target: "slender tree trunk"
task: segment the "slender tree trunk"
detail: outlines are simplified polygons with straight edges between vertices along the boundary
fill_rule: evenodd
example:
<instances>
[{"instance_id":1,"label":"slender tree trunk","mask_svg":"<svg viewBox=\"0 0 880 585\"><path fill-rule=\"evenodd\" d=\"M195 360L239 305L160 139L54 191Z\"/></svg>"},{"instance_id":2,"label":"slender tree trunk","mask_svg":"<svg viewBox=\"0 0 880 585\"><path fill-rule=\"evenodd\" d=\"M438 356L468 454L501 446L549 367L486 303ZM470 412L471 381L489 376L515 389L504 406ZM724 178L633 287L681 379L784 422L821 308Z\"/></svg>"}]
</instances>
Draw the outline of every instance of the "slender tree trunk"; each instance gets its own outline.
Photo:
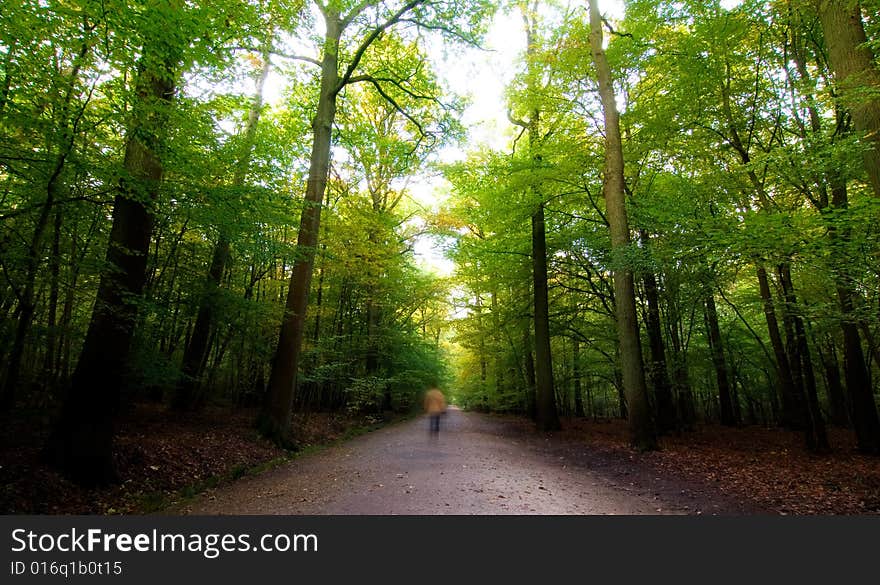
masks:
<instances>
[{"instance_id":1,"label":"slender tree trunk","mask_svg":"<svg viewBox=\"0 0 880 585\"><path fill-rule=\"evenodd\" d=\"M682 319L679 308L679 286L673 279L671 287L667 281L670 296L669 309L669 336L673 352L672 363L677 410L677 417L682 429L691 430L696 420L696 412L693 394L690 383L686 352L682 339Z\"/></svg>"},{"instance_id":2,"label":"slender tree trunk","mask_svg":"<svg viewBox=\"0 0 880 585\"><path fill-rule=\"evenodd\" d=\"M502 353L499 349L503 343L502 334L503 327L500 321L498 313L498 296L494 289L491 293L491 310L493 325L493 346L495 358L494 363L496 396L502 396L504 385L504 371Z\"/></svg>"},{"instance_id":3,"label":"slender tree trunk","mask_svg":"<svg viewBox=\"0 0 880 585\"><path fill-rule=\"evenodd\" d=\"M820 357L825 373L826 386L829 402L829 419L832 424L841 427L848 427L850 423L846 398L841 376L837 351L833 340L829 340L825 351L820 350Z\"/></svg>"},{"instance_id":4,"label":"slender tree trunk","mask_svg":"<svg viewBox=\"0 0 880 585\"><path fill-rule=\"evenodd\" d=\"M80 263L77 253L77 225L75 222L70 239L70 254L68 283L62 313L60 325L60 338L59 342L60 350L58 370L61 381L67 383L70 371L71 353L71 338L69 331L74 309L76 285L78 281ZM97 223L98 214L95 214L89 234L92 234ZM85 250L89 249L87 236Z\"/></svg>"},{"instance_id":5,"label":"slender tree trunk","mask_svg":"<svg viewBox=\"0 0 880 585\"><path fill-rule=\"evenodd\" d=\"M319 269L319 276L315 308L315 320L312 338L313 344L317 347L320 339L322 310L324 290L324 283L326 276L327 269L325 265L326 253L326 245L322 243L321 250L321 265Z\"/></svg>"},{"instance_id":6,"label":"slender tree trunk","mask_svg":"<svg viewBox=\"0 0 880 585\"><path fill-rule=\"evenodd\" d=\"M43 373L46 379L50 391L54 389L57 373L56 367L58 349L57 342L57 318L60 281L60 259L61 253L60 249L62 222L62 215L60 210L56 210L54 218L54 230L49 262L50 274L50 290L48 308L47 325L46 351L44 356Z\"/></svg>"},{"instance_id":7,"label":"slender tree trunk","mask_svg":"<svg viewBox=\"0 0 880 585\"><path fill-rule=\"evenodd\" d=\"M481 409L490 410L490 403L487 386L488 370L488 363L486 355L485 335L483 333L483 310L481 293L477 293L475 299L475 311L477 319L477 331L479 332L478 347L478 354L480 370L480 384L479 389L480 405Z\"/></svg>"},{"instance_id":8,"label":"slender tree trunk","mask_svg":"<svg viewBox=\"0 0 880 585\"><path fill-rule=\"evenodd\" d=\"M718 386L721 424L728 426L735 426L737 422L733 406L731 386L729 380L729 374L719 327L716 306L713 293L709 292L705 298L706 319L709 343Z\"/></svg>"},{"instance_id":9,"label":"slender tree trunk","mask_svg":"<svg viewBox=\"0 0 880 585\"><path fill-rule=\"evenodd\" d=\"M621 361L619 345L618 343L618 349L615 356L616 358L615 362L618 366L614 369L614 385L618 398L618 405L619 417L624 420L630 419L629 418L626 395L624 385L622 369L619 365Z\"/></svg>"},{"instance_id":10,"label":"slender tree trunk","mask_svg":"<svg viewBox=\"0 0 880 585\"><path fill-rule=\"evenodd\" d=\"M772 294L766 269L758 263L756 270L765 317L768 327L769 335L774 352L777 377L779 382L782 406L782 421L783 426L794 429L802 429L804 424L802 413L802 405L799 394L796 390L788 357L782 340L774 307Z\"/></svg>"},{"instance_id":11,"label":"slender tree trunk","mask_svg":"<svg viewBox=\"0 0 880 585\"><path fill-rule=\"evenodd\" d=\"M611 235L612 251L622 263L622 255L631 243L624 191L623 158L619 120L610 71L602 44L602 24L596 0L590 0L590 43L597 74L605 122L605 159L603 191ZM635 301L634 280L632 270L624 266L616 266L613 274L623 387L627 402L631 443L641 451L658 447L647 395Z\"/></svg>"},{"instance_id":12,"label":"slender tree trunk","mask_svg":"<svg viewBox=\"0 0 880 585\"><path fill-rule=\"evenodd\" d=\"M868 453L880 453L880 421L878 421L877 411L857 324L850 319L854 309L852 298L848 288L838 288L838 298L844 313L842 323L844 350L844 369L846 386L851 402L851 415L860 451Z\"/></svg>"},{"instance_id":13,"label":"slender tree trunk","mask_svg":"<svg viewBox=\"0 0 880 585\"><path fill-rule=\"evenodd\" d=\"M537 410L536 399L536 376L533 356L532 339L530 329L530 325L527 320L523 332L523 349L526 390L526 411L530 418L535 419Z\"/></svg>"},{"instance_id":14,"label":"slender tree trunk","mask_svg":"<svg viewBox=\"0 0 880 585\"><path fill-rule=\"evenodd\" d=\"M295 259L276 353L268 385L268 401L260 416L258 424L264 435L283 445L291 445L289 425L301 350L309 292L320 225L320 218L329 170L332 133L336 112L336 101L339 89L338 57L342 24L338 14L327 8L325 40L321 70L321 87L316 114L312 122L313 140L306 194L300 222Z\"/></svg>"},{"instance_id":15,"label":"slender tree trunk","mask_svg":"<svg viewBox=\"0 0 880 585\"><path fill-rule=\"evenodd\" d=\"M535 209L531 217L531 247L533 298L533 313L535 336L535 357L534 366L536 379L535 392L535 421L538 428L543 431L559 430L560 426L555 395L549 321L549 301L545 213L543 197L538 186L533 186L532 191L537 200ZM537 88L533 87L531 80L535 79L534 71L537 48L534 32L534 11L524 3L519 3L527 37L527 66L529 70L529 92L534 93ZM540 165L542 160L540 149L540 109L534 108L528 121L520 123L528 133L530 155L535 165Z\"/></svg>"},{"instance_id":16,"label":"slender tree trunk","mask_svg":"<svg viewBox=\"0 0 880 585\"><path fill-rule=\"evenodd\" d=\"M572 367L573 387L575 410L575 416L582 419L585 415L582 392L582 376L580 362L580 344L578 340L574 338L572 340Z\"/></svg>"},{"instance_id":17,"label":"slender tree trunk","mask_svg":"<svg viewBox=\"0 0 880 585\"><path fill-rule=\"evenodd\" d=\"M181 369L182 375L173 404L175 408L183 410L194 408L201 402L198 397L199 383L208 347L208 341L212 330L214 307L217 301L217 293L230 253L229 241L222 234L214 248L205 288L194 326L185 349Z\"/></svg>"},{"instance_id":18,"label":"slender tree trunk","mask_svg":"<svg viewBox=\"0 0 880 585\"><path fill-rule=\"evenodd\" d=\"M94 308L82 351L61 414L47 445L46 454L49 460L77 482L85 484L99 484L115 480L116 476L112 458L114 423L125 378L137 315L137 300L142 294L146 278L146 268L153 223L152 204L156 197L163 177L163 168L160 153L167 128L167 111L173 100L177 67L177 48L159 39L145 44L136 84L136 95L127 132L124 162L125 176L120 180L113 206L113 219L106 257L107 269L102 272ZM150 25L162 28L163 15L151 13L158 20Z\"/></svg>"},{"instance_id":19,"label":"slender tree trunk","mask_svg":"<svg viewBox=\"0 0 880 585\"><path fill-rule=\"evenodd\" d=\"M215 315L215 308L222 278L227 268L231 255L231 247L227 230L221 227L219 236L214 247L205 285L195 323L184 353L181 368L182 375L179 382L174 402L175 407L184 410L199 406L202 401L199 395L201 378L208 348L208 340L214 327ZM232 187L242 187L245 183L256 139L256 133L262 111L264 87L271 68L271 50L274 33L270 30L263 44L261 55L262 64L246 125L243 132L244 137L242 149L235 166L232 183Z\"/></svg>"},{"instance_id":20,"label":"slender tree trunk","mask_svg":"<svg viewBox=\"0 0 880 585\"><path fill-rule=\"evenodd\" d=\"M809 429L809 417L804 384L804 377L799 349L796 338L795 331L794 316L797 306L791 302L791 298L787 294L786 285L782 275L783 265L778 265L777 270L777 277L780 286L781 310L786 351L791 369L793 383L799 407L798 419L802 421L803 429Z\"/></svg>"},{"instance_id":21,"label":"slender tree trunk","mask_svg":"<svg viewBox=\"0 0 880 585\"><path fill-rule=\"evenodd\" d=\"M671 384L668 373L665 347L660 316L660 308L659 289L656 277L651 270L645 270L643 277L647 310L646 329L647 329L651 359L649 373L655 397L655 419L659 433L668 433L677 427L676 410L671 388ZM645 230L639 230L642 247L649 248L649 236Z\"/></svg>"},{"instance_id":22,"label":"slender tree trunk","mask_svg":"<svg viewBox=\"0 0 880 585\"><path fill-rule=\"evenodd\" d=\"M550 341L547 269L547 256L544 219L544 207L542 202L532 218L532 251L534 287L535 359L536 389L536 424L541 431L559 430L560 426L555 398Z\"/></svg>"},{"instance_id":23,"label":"slender tree trunk","mask_svg":"<svg viewBox=\"0 0 880 585\"><path fill-rule=\"evenodd\" d=\"M805 436L808 449L815 451L824 451L829 447L825 425L821 415L812 361L803 321L796 311L797 302L793 287L789 265L786 263L780 266L780 281L782 285L787 307L787 312L791 313L797 350L796 355L800 362L800 369L803 382L803 389L806 409L807 423L805 430Z\"/></svg>"},{"instance_id":24,"label":"slender tree trunk","mask_svg":"<svg viewBox=\"0 0 880 585\"><path fill-rule=\"evenodd\" d=\"M836 264L835 276L838 301L841 309L841 328L843 335L844 357L844 376L851 407L851 416L857 439L859 450L866 453L880 453L880 421L862 345L859 329L858 317L855 313L855 300L858 294L854 289L848 259L842 257ZM848 197L845 182L836 180L832 185L832 205L835 209L842 210L848 208ZM829 231L829 237L833 240L849 241L850 237L849 229L838 230L834 225ZM832 245L832 251L840 247Z\"/></svg>"}]
</instances>

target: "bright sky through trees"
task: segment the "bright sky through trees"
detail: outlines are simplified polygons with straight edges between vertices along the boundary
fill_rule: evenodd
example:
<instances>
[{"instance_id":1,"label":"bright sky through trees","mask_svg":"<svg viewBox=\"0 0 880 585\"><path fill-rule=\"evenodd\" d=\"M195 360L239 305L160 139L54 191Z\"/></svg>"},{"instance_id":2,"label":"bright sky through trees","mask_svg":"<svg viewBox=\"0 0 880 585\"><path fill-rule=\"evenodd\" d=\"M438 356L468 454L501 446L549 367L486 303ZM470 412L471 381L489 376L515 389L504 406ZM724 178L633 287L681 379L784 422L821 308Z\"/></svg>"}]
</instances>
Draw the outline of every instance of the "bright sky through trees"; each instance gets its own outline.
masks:
<instances>
[{"instance_id":1,"label":"bright sky through trees","mask_svg":"<svg viewBox=\"0 0 880 585\"><path fill-rule=\"evenodd\" d=\"M468 132L468 148L474 151L484 147L496 151L504 150L515 133L507 115L506 88L518 70L517 62L525 48L525 34L521 15L515 9L497 13L487 37L484 50L466 49L444 57L442 47L434 46L431 54L439 75L454 93L467 96L471 102L464 114L462 121ZM443 275L451 275L455 266L443 255L442 244L436 237L420 237L415 246L416 253L428 269ZM409 189L413 197L426 208L435 208L445 197L447 187L439 177L423 177L412 182ZM625 14L623 0L603 0L599 3L604 15L613 20L621 20ZM448 147L439 154L443 162L463 160L467 153L459 147Z\"/></svg>"}]
</instances>

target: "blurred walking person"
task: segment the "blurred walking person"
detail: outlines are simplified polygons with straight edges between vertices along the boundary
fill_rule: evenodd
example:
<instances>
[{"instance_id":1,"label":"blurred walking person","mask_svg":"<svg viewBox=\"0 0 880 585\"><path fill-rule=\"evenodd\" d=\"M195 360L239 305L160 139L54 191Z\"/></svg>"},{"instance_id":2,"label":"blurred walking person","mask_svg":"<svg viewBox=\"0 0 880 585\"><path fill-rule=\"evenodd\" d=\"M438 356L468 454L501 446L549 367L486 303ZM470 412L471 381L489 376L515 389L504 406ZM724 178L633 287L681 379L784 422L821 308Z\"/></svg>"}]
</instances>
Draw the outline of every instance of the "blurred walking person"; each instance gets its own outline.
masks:
<instances>
[{"instance_id":1,"label":"blurred walking person","mask_svg":"<svg viewBox=\"0 0 880 585\"><path fill-rule=\"evenodd\" d=\"M439 437L440 419L446 411L447 406L445 398L442 392L436 388L432 388L425 394L424 405L424 409L429 416L430 422L429 433L431 437Z\"/></svg>"}]
</instances>

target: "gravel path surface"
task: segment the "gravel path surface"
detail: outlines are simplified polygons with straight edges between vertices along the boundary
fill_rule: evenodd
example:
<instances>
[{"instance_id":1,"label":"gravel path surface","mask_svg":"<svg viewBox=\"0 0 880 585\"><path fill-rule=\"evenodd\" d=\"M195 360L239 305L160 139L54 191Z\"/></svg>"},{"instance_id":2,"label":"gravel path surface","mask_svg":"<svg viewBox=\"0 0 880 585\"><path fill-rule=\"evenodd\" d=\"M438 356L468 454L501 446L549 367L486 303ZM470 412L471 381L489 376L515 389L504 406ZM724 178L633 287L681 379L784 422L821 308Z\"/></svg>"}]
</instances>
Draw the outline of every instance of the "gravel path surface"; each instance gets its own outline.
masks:
<instances>
[{"instance_id":1,"label":"gravel path surface","mask_svg":"<svg viewBox=\"0 0 880 585\"><path fill-rule=\"evenodd\" d=\"M168 514L373 514L377 515L482 514L737 514L754 512L740 503L728 501L707 489L670 478L653 477L654 472L639 468L623 458L612 461L590 452L588 444L563 444L507 424L504 420L450 408L437 439L429 438L427 418L396 424L311 455L307 455L259 476L249 477L202 494L196 500L167 509Z\"/></svg>"}]
</instances>

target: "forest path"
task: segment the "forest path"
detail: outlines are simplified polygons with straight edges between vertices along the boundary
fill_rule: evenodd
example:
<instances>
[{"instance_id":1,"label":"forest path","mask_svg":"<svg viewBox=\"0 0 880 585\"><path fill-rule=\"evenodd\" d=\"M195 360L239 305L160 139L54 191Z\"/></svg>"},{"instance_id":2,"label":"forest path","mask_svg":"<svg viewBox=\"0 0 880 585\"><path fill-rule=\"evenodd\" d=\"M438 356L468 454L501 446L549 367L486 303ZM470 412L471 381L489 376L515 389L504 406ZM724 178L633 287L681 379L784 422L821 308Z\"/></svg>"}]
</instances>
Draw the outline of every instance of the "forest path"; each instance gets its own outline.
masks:
<instances>
[{"instance_id":1,"label":"forest path","mask_svg":"<svg viewBox=\"0 0 880 585\"><path fill-rule=\"evenodd\" d=\"M655 478L652 471L632 468L634 464L621 458L611 462L591 452L586 444L560 446L553 439L527 432L502 419L450 408L437 439L429 437L426 417L393 425L310 455L305 455L269 472L211 490L191 501L165 511L172 514L384 514L649 514L742 513L748 511L672 478Z\"/></svg>"}]
</instances>

